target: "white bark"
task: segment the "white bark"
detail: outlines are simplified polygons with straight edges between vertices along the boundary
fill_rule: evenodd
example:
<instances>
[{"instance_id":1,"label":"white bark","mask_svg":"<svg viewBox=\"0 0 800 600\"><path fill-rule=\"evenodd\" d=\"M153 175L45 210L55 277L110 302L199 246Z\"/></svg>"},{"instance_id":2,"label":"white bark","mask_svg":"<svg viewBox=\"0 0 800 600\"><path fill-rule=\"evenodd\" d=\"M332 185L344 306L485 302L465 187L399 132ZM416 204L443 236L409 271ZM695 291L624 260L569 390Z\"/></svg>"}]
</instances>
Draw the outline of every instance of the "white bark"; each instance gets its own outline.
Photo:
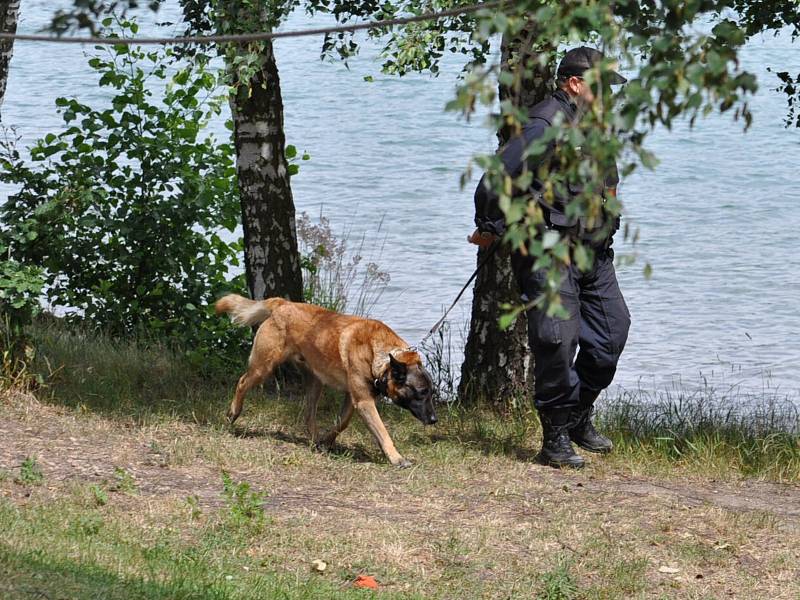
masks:
<instances>
[{"instance_id":1,"label":"white bark","mask_svg":"<svg viewBox=\"0 0 800 600\"><path fill-rule=\"evenodd\" d=\"M262 65L246 86L242 85L231 101L237 157L237 171L242 212L245 252L245 263L248 285L253 299L279 296L302 301L302 281L295 225L295 211L285 156L285 138L283 130L283 109L278 72L271 44L265 44Z\"/></svg>"},{"instance_id":2,"label":"white bark","mask_svg":"<svg viewBox=\"0 0 800 600\"><path fill-rule=\"evenodd\" d=\"M0 30L4 33L16 33L20 4L20 0L0 0ZM0 109L1 109L4 96L6 90L10 63L13 52L13 40L4 40L0 42Z\"/></svg>"}]
</instances>

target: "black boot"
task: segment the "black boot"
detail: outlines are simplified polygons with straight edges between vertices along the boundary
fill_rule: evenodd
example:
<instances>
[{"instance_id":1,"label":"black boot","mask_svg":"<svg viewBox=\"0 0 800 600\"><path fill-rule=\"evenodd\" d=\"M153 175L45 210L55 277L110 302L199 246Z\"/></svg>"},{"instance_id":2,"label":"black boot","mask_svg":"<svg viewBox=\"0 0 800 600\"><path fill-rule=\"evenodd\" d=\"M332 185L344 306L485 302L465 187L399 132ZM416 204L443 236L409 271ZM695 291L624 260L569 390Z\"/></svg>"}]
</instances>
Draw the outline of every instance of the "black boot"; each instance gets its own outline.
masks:
<instances>
[{"instance_id":1,"label":"black boot","mask_svg":"<svg viewBox=\"0 0 800 600\"><path fill-rule=\"evenodd\" d=\"M569 439L580 447L588 451L598 453L608 453L612 451L613 447L612 441L598 432L593 425L591 418L593 412L593 408L590 404L588 407L576 407L571 418L571 426L569 430Z\"/></svg>"},{"instance_id":2,"label":"black boot","mask_svg":"<svg viewBox=\"0 0 800 600\"><path fill-rule=\"evenodd\" d=\"M537 456L537 461L543 464L555 467L563 467L580 468L584 466L584 459L575 452L570 441L569 434L571 408L554 410L540 411L540 416L543 432L543 439L541 451Z\"/></svg>"}]
</instances>

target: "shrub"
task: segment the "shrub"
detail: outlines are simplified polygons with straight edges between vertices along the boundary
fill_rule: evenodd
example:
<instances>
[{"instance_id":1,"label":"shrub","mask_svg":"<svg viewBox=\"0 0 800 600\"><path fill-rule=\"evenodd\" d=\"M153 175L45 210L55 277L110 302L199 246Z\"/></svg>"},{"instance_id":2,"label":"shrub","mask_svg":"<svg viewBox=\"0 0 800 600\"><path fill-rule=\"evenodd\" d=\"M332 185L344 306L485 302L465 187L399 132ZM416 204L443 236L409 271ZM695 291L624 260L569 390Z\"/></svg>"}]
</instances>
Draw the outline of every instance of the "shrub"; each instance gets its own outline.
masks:
<instances>
[{"instance_id":1,"label":"shrub","mask_svg":"<svg viewBox=\"0 0 800 600\"><path fill-rule=\"evenodd\" d=\"M215 94L218 80L203 61L178 65L178 71L169 68L174 59L170 50L147 51L120 45L101 49L104 53L88 60L99 77L99 86L111 91L103 106L92 106L70 97L55 100L64 119L64 131L46 135L30 148L30 163L24 162L14 147L6 145L0 153L0 181L17 187L0 212L11 256L23 264L41 266L46 283L45 294L48 302L66 312L70 320L83 320L116 336L145 332L180 345L201 361L208 359L207 349L239 351L248 334L213 316L207 305L227 290L244 288L243 277L229 277L229 266L238 264L241 243L229 241L240 216L232 146L200 135L211 117L219 113L223 98ZM122 34L137 33L137 24L118 20L117 27ZM154 101L153 81L166 84L161 101Z\"/></svg>"},{"instance_id":2,"label":"shrub","mask_svg":"<svg viewBox=\"0 0 800 600\"><path fill-rule=\"evenodd\" d=\"M0 357L3 361L0 365L0 382L26 386L34 381L28 374L27 367L35 351L26 334L25 329L40 310L39 298L42 292L43 280L41 269L21 264L13 259L0 260ZM0 256L8 256L9 249L0 236Z\"/></svg>"},{"instance_id":3,"label":"shrub","mask_svg":"<svg viewBox=\"0 0 800 600\"><path fill-rule=\"evenodd\" d=\"M243 481L235 483L228 473L224 471L222 472L223 488L222 494L229 509L228 524L234 527L246 527L259 530L266 524L263 504L268 494L264 492L253 491L249 483Z\"/></svg>"}]
</instances>

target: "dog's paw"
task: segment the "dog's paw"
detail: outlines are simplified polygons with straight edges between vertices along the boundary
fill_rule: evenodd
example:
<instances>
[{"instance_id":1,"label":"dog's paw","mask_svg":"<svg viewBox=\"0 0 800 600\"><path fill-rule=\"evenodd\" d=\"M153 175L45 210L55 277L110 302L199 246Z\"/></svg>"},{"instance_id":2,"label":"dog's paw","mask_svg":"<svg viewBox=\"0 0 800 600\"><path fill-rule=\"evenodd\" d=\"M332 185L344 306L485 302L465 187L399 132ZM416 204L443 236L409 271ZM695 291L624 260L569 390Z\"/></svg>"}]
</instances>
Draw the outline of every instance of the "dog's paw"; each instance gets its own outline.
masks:
<instances>
[{"instance_id":1,"label":"dog's paw","mask_svg":"<svg viewBox=\"0 0 800 600\"><path fill-rule=\"evenodd\" d=\"M322 435L314 444L317 451L324 452L328 452L333 449L335 444L336 436L326 435Z\"/></svg>"},{"instance_id":2,"label":"dog's paw","mask_svg":"<svg viewBox=\"0 0 800 600\"><path fill-rule=\"evenodd\" d=\"M333 444L322 441L318 441L313 443L313 447L317 452L324 453L329 453L332 448Z\"/></svg>"}]
</instances>

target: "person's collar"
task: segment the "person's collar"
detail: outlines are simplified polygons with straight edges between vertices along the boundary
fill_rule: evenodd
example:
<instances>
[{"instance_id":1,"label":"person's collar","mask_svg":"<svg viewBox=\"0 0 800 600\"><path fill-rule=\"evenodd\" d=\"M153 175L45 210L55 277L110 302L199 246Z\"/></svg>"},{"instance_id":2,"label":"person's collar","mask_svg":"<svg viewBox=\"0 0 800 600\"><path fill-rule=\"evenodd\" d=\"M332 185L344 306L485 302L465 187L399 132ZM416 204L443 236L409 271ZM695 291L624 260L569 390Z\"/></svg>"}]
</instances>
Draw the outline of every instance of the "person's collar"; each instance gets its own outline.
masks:
<instances>
[{"instance_id":1,"label":"person's collar","mask_svg":"<svg viewBox=\"0 0 800 600\"><path fill-rule=\"evenodd\" d=\"M578 110L577 104L569 94L565 90L558 88L552 95L563 104L570 108L573 112Z\"/></svg>"},{"instance_id":2,"label":"person's collar","mask_svg":"<svg viewBox=\"0 0 800 600\"><path fill-rule=\"evenodd\" d=\"M553 92L553 97L560 102L564 109L564 110L570 121L575 122L579 117L579 107L573 98L565 91L559 88Z\"/></svg>"}]
</instances>

